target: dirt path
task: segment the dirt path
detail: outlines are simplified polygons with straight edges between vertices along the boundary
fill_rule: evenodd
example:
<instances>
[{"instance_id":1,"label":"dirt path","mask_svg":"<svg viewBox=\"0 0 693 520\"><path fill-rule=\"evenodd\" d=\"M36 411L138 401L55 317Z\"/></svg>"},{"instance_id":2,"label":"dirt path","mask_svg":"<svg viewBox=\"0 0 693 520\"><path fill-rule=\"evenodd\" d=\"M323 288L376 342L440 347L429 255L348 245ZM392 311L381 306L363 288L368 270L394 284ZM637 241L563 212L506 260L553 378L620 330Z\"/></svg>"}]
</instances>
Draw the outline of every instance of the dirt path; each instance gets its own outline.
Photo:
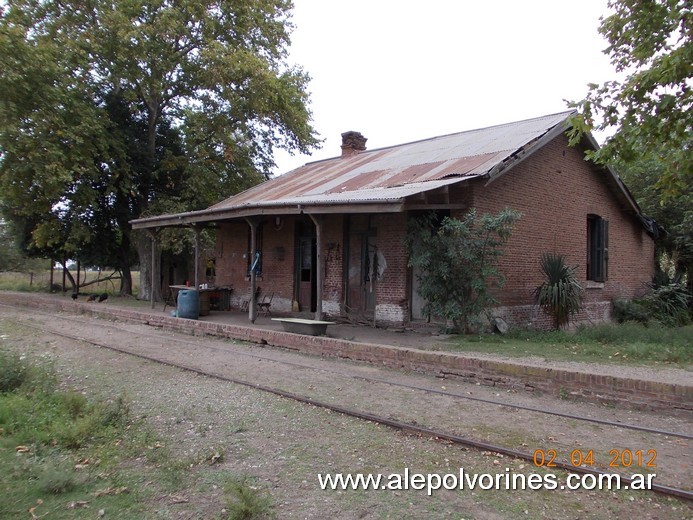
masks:
<instances>
[{"instance_id":1,"label":"dirt path","mask_svg":"<svg viewBox=\"0 0 693 520\"><path fill-rule=\"evenodd\" d=\"M462 466L469 473L536 472L527 463L412 436L252 390L52 336L48 331L65 331L93 340L190 366L377 413L428 427L443 427L455 433L530 451L553 449L566 456L571 450L593 450L600 464L607 464L610 449L657 449L657 483L686 488L691 480L690 450L687 441L566 420L514 409L501 405L491 405L362 380L365 376L473 396L632 423L646 424L673 431L691 431L691 417L634 412L522 394L495 392L489 388L382 370L352 363L318 359L289 352L212 339L176 335L141 325L108 322L81 317L41 315L40 321L45 332L27 332L25 325L36 324L36 316L4 308L0 310L5 345L51 356L64 377L73 385L92 392L128 392L134 408L181 457L198 458L210 450L222 449L225 462L200 472L200 478L211 481L221 472L255 476L272 496L280 518L518 518L602 518L607 517L686 518L692 510L649 493L578 491L551 491L549 508L545 491L440 491L429 497L421 491L320 491L316 476L318 472L404 473L404 467L419 473L457 473ZM186 491L192 499L170 510L188 518L213 518L220 511L218 490L203 487Z\"/></svg>"}]
</instances>

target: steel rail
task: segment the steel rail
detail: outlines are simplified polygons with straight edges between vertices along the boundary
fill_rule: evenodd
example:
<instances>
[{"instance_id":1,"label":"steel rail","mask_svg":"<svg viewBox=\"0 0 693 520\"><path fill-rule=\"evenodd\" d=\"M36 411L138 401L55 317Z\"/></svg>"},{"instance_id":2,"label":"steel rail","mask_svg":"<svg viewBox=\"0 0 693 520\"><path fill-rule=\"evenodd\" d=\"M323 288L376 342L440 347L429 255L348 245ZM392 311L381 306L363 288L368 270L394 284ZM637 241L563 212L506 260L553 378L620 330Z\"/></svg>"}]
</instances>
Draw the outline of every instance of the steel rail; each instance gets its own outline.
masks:
<instances>
[{"instance_id":1,"label":"steel rail","mask_svg":"<svg viewBox=\"0 0 693 520\"><path fill-rule=\"evenodd\" d=\"M234 352L234 355L238 355L286 365L349 377L358 380L383 384L395 387L415 390L423 392L477 402L507 407L520 410L549 415L607 426L667 436L693 440L693 434L664 430L628 423L615 422L603 419L588 417L552 410L470 396L457 393L387 380L382 378L363 376L325 368L317 367L311 365L276 359L271 357L241 352ZM198 343L177 338L169 338L170 340L187 345L203 348L220 352L226 352L226 349ZM112 325L101 324L101 326L144 336L160 338L160 336L138 332L134 332ZM39 330L46 330L39 327L28 325L29 327ZM76 321L66 317L59 318L69 321Z\"/></svg>"},{"instance_id":2,"label":"steel rail","mask_svg":"<svg viewBox=\"0 0 693 520\"><path fill-rule=\"evenodd\" d=\"M534 458L532 454L424 427L333 404L252 382L209 372L183 364L162 360L155 357L130 351L98 342L85 338L55 331L44 331L58 336L91 344L101 348L194 373L200 375L262 391L281 397L364 420L384 425L405 432L429 437L533 462ZM675 497L689 501L693 501L693 491L652 483L649 490L663 495ZM609 474L599 469L581 466L575 466L566 462L554 461L555 467L571 472L584 474L599 475ZM620 480L629 485L634 481L630 478L619 474ZM43 330L38 327L30 327Z\"/></svg>"}]
</instances>

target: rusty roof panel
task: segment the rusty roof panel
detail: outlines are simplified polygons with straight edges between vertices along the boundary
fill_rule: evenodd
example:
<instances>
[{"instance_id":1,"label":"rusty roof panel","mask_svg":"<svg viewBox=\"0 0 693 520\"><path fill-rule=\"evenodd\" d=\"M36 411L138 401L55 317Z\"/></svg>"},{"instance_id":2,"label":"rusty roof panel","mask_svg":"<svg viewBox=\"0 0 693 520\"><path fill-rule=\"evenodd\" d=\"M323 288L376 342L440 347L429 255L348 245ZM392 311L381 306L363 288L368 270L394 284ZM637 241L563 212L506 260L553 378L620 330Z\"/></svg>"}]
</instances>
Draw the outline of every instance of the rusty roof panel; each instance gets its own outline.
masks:
<instances>
[{"instance_id":1,"label":"rusty roof panel","mask_svg":"<svg viewBox=\"0 0 693 520\"><path fill-rule=\"evenodd\" d=\"M212 206L210 210L239 207L254 207L299 204L328 204L332 202L362 202L368 200L398 200L402 197L436 188L442 179L447 184L482 175L487 175L513 156L519 150L530 148L543 136L559 125L563 125L571 111L533 119L453 134L371 151L365 151L349 157L339 157L307 164Z\"/></svg>"},{"instance_id":2,"label":"rusty roof panel","mask_svg":"<svg viewBox=\"0 0 693 520\"><path fill-rule=\"evenodd\" d=\"M332 193L316 195L304 195L271 201L245 202L239 207L273 207L282 206L343 204L373 202L403 202L406 197L420 193L437 189L447 185L459 182L459 179L442 179L442 180L413 183L398 187L378 188L371 188L338 193Z\"/></svg>"}]
</instances>

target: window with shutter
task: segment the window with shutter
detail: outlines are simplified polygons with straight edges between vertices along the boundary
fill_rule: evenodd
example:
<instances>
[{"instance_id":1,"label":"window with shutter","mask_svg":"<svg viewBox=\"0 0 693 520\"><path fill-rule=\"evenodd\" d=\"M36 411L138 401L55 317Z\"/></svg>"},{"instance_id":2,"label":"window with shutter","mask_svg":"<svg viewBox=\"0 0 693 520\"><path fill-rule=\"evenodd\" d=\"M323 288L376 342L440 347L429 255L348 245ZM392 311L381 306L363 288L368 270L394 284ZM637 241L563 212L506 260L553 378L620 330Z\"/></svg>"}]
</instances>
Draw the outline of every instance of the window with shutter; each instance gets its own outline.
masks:
<instances>
[{"instance_id":1,"label":"window with shutter","mask_svg":"<svg viewBox=\"0 0 693 520\"><path fill-rule=\"evenodd\" d=\"M598 282L605 282L608 278L608 220L604 219L597 215L588 215L587 220L587 279Z\"/></svg>"}]
</instances>

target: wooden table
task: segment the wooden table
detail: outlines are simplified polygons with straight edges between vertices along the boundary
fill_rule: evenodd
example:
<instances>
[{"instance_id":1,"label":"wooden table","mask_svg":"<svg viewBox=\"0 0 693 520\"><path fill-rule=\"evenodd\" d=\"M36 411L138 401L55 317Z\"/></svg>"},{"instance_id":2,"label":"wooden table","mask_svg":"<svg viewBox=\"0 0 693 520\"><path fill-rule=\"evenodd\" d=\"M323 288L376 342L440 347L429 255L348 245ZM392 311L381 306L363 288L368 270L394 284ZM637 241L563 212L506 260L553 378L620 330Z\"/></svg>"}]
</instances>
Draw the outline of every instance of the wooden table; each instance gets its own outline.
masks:
<instances>
[{"instance_id":1,"label":"wooden table","mask_svg":"<svg viewBox=\"0 0 693 520\"><path fill-rule=\"evenodd\" d=\"M206 289L197 289L193 286L181 285L168 285L172 290L176 291L176 302L178 302L178 291L197 291L200 295L200 316L209 316L209 303L211 294L216 291L221 290L214 287L209 287Z\"/></svg>"}]
</instances>

